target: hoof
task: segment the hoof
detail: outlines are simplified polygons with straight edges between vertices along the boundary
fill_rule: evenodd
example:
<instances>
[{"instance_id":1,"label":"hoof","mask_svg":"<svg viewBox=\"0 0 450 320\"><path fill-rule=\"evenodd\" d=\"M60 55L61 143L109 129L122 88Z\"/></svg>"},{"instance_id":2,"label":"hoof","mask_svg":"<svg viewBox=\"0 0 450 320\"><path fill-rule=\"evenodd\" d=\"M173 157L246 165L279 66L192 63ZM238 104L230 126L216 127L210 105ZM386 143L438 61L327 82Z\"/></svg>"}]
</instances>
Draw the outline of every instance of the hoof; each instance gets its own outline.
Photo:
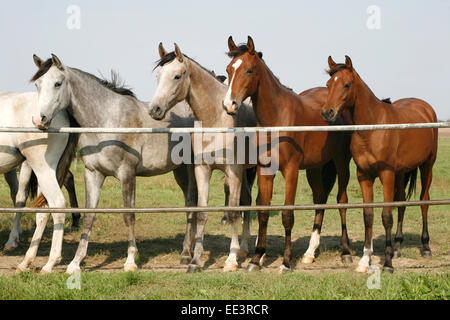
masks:
<instances>
[{"instance_id":1,"label":"hoof","mask_svg":"<svg viewBox=\"0 0 450 320\"><path fill-rule=\"evenodd\" d=\"M125 264L124 267L124 271L127 272L133 272L137 270L137 265L133 264Z\"/></svg>"},{"instance_id":2,"label":"hoof","mask_svg":"<svg viewBox=\"0 0 450 320\"><path fill-rule=\"evenodd\" d=\"M314 262L314 257L309 257L311 256L304 255L301 261L304 264L310 264Z\"/></svg>"},{"instance_id":3,"label":"hoof","mask_svg":"<svg viewBox=\"0 0 450 320\"><path fill-rule=\"evenodd\" d=\"M237 270L238 266L238 264L232 263L225 263L225 266L223 268L223 272L235 272Z\"/></svg>"},{"instance_id":4,"label":"hoof","mask_svg":"<svg viewBox=\"0 0 450 320\"><path fill-rule=\"evenodd\" d=\"M42 274L49 274L53 271L49 270L48 270L44 268L43 267L39 273Z\"/></svg>"},{"instance_id":5,"label":"hoof","mask_svg":"<svg viewBox=\"0 0 450 320\"><path fill-rule=\"evenodd\" d=\"M344 264L352 264L353 262L351 255L345 254L347 255L343 255L342 254L341 259Z\"/></svg>"},{"instance_id":6,"label":"hoof","mask_svg":"<svg viewBox=\"0 0 450 320\"><path fill-rule=\"evenodd\" d=\"M261 257L259 263L260 266L263 266L265 260L266 254L264 253Z\"/></svg>"},{"instance_id":7,"label":"hoof","mask_svg":"<svg viewBox=\"0 0 450 320\"><path fill-rule=\"evenodd\" d=\"M18 246L9 245L5 245L4 249L2 250L5 252L11 252L16 250Z\"/></svg>"},{"instance_id":8,"label":"hoof","mask_svg":"<svg viewBox=\"0 0 450 320\"><path fill-rule=\"evenodd\" d=\"M180 264L184 265L188 265L191 262L192 258L193 257L187 256L182 256L180 260Z\"/></svg>"},{"instance_id":9,"label":"hoof","mask_svg":"<svg viewBox=\"0 0 450 320\"><path fill-rule=\"evenodd\" d=\"M394 259L400 258L401 256L401 252L399 251L394 251L393 258Z\"/></svg>"},{"instance_id":10,"label":"hoof","mask_svg":"<svg viewBox=\"0 0 450 320\"><path fill-rule=\"evenodd\" d=\"M70 263L66 270L66 273L71 275L77 273L77 272L81 272L81 270L79 266L75 266L71 264Z\"/></svg>"},{"instance_id":11,"label":"hoof","mask_svg":"<svg viewBox=\"0 0 450 320\"><path fill-rule=\"evenodd\" d=\"M430 257L431 259L432 255L432 252L429 250L425 250L427 251L423 251L422 254L423 257Z\"/></svg>"},{"instance_id":12,"label":"hoof","mask_svg":"<svg viewBox=\"0 0 450 320\"><path fill-rule=\"evenodd\" d=\"M364 265L358 265L358 266L355 271L359 273L366 273L368 269L368 266Z\"/></svg>"},{"instance_id":13,"label":"hoof","mask_svg":"<svg viewBox=\"0 0 450 320\"><path fill-rule=\"evenodd\" d=\"M187 271L187 273L194 273L201 272L201 267L199 265L193 264L189 264Z\"/></svg>"},{"instance_id":14,"label":"hoof","mask_svg":"<svg viewBox=\"0 0 450 320\"><path fill-rule=\"evenodd\" d=\"M283 263L279 268L278 271L279 274L284 274L292 272L291 268L286 267Z\"/></svg>"},{"instance_id":15,"label":"hoof","mask_svg":"<svg viewBox=\"0 0 450 320\"><path fill-rule=\"evenodd\" d=\"M248 267L247 265L247 271L250 272L258 271L262 268L260 266L252 263L249 263Z\"/></svg>"},{"instance_id":16,"label":"hoof","mask_svg":"<svg viewBox=\"0 0 450 320\"><path fill-rule=\"evenodd\" d=\"M238 258L246 258L248 254L248 251L244 249L239 249L238 254L237 253Z\"/></svg>"},{"instance_id":17,"label":"hoof","mask_svg":"<svg viewBox=\"0 0 450 320\"><path fill-rule=\"evenodd\" d=\"M75 225L71 226L70 231L71 232L77 232L79 230L79 226L77 225L73 226Z\"/></svg>"},{"instance_id":18,"label":"hoof","mask_svg":"<svg viewBox=\"0 0 450 320\"><path fill-rule=\"evenodd\" d=\"M28 268L21 267L20 265L16 267L16 269L15 273L18 274L26 272L28 272L31 270Z\"/></svg>"},{"instance_id":19,"label":"hoof","mask_svg":"<svg viewBox=\"0 0 450 320\"><path fill-rule=\"evenodd\" d=\"M394 273L394 269L393 267L385 266L383 268L383 272L390 273L392 273L390 274Z\"/></svg>"}]
</instances>

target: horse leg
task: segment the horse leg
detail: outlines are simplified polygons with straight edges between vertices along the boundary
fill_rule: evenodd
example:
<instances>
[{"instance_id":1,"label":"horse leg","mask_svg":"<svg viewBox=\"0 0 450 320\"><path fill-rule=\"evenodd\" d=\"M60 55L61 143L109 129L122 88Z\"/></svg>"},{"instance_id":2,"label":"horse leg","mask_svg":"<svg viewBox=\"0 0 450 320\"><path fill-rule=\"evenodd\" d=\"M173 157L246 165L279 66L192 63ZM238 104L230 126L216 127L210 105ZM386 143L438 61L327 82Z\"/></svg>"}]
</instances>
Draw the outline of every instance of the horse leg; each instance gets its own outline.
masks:
<instances>
[{"instance_id":1,"label":"horse leg","mask_svg":"<svg viewBox=\"0 0 450 320\"><path fill-rule=\"evenodd\" d=\"M134 229L135 223L135 213L124 213L123 216L125 224L128 228L128 255L126 261L124 265L124 271L133 271L137 270L137 266L135 262L135 257L138 251L137 249ZM124 205L125 208L135 208L135 201L136 179L134 172L129 172L123 177L119 177L122 185L122 190Z\"/></svg>"},{"instance_id":2,"label":"horse leg","mask_svg":"<svg viewBox=\"0 0 450 320\"><path fill-rule=\"evenodd\" d=\"M73 259L67 268L66 273L72 274L80 271L80 265L81 261L85 258L87 252L88 244L89 239L95 217L95 213L85 213L83 220L83 228L78 248L75 255ZM85 167L84 173L85 183L85 204L86 208L96 208L100 197L100 191L105 179L104 175L98 171L92 171Z\"/></svg>"},{"instance_id":3,"label":"horse leg","mask_svg":"<svg viewBox=\"0 0 450 320\"><path fill-rule=\"evenodd\" d=\"M256 244L255 253L247 267L247 271L251 272L260 269L263 264L265 255L266 247L266 242L267 226L269 218L269 211L259 211L258 214L258 234ZM272 197L273 189L273 181L275 177L275 174L271 175L265 175L261 173L261 169L258 165L257 174L258 172L258 181L260 193L259 201L260 201L259 205L270 205Z\"/></svg>"},{"instance_id":4,"label":"horse leg","mask_svg":"<svg viewBox=\"0 0 450 320\"><path fill-rule=\"evenodd\" d=\"M71 208L79 208L75 190L74 178L72 172L68 171L64 180L64 186L68 192L70 204ZM80 213L72 213L72 222L71 231L75 231L79 229L79 227Z\"/></svg>"},{"instance_id":5,"label":"horse leg","mask_svg":"<svg viewBox=\"0 0 450 320\"><path fill-rule=\"evenodd\" d=\"M338 179L338 186L337 203L348 203L347 188L349 181L350 176L349 163L351 159L351 156L343 158L335 162L336 166ZM346 213L347 209L344 208L339 210L341 221L341 227L342 231L341 236L341 247L342 245L341 260L345 263L352 263L352 259L349 246L350 246L350 243L347 231L346 217Z\"/></svg>"},{"instance_id":6,"label":"horse leg","mask_svg":"<svg viewBox=\"0 0 450 320\"><path fill-rule=\"evenodd\" d=\"M4 247L4 251L7 252L15 250L18 247L21 230L20 222L22 213L16 212L14 214L14 218L13 227L9 235L8 241L6 243ZM16 206L16 199L19 187L19 183L17 178L16 169L11 170L11 171L4 174L5 179L10 189L10 195L15 208Z\"/></svg>"},{"instance_id":7,"label":"horse leg","mask_svg":"<svg viewBox=\"0 0 450 320\"><path fill-rule=\"evenodd\" d=\"M223 269L224 272L231 271L236 271L238 266L237 259L238 254L240 249L238 229L239 229L240 213L236 211L232 211L227 214L230 224L231 224L232 234L230 246L230 252L228 257L225 262L225 265ZM228 165L225 170L226 176L226 184L230 187L229 206L238 206L240 203L240 197L242 185L243 167L239 165Z\"/></svg>"},{"instance_id":8,"label":"horse leg","mask_svg":"<svg viewBox=\"0 0 450 320\"><path fill-rule=\"evenodd\" d=\"M64 196L56 179L55 170L42 163L33 163L29 163L36 175L39 185L40 191L46 199L50 208L65 208L66 202ZM63 213L52 213L54 225L51 247L48 263L42 268L41 273L51 273L53 266L59 262L61 258L61 254L63 238L65 214ZM38 214L36 216L36 228L29 249L28 249L24 259L18 266L18 270L21 271L27 270L30 264L35 258L49 214Z\"/></svg>"},{"instance_id":9,"label":"horse leg","mask_svg":"<svg viewBox=\"0 0 450 320\"><path fill-rule=\"evenodd\" d=\"M386 235L385 261L383 267L383 271L391 273L394 271L392 264L393 251L391 237L391 233L393 225L392 207L384 207L382 211L382 220ZM384 202L392 202L394 197L395 179L395 173L391 170L384 170L380 172L379 176L383 186Z\"/></svg>"},{"instance_id":10,"label":"horse leg","mask_svg":"<svg viewBox=\"0 0 450 320\"><path fill-rule=\"evenodd\" d=\"M203 245L204 231L205 225L207 221L208 213L206 212L196 212L196 224L195 245L193 258L192 258L187 270L188 273L192 273L196 272L201 271L200 263L200 259L203 252ZM196 165L195 168L195 175L197 183L198 193L198 206L207 206L209 198L209 187L211 175L211 168L207 165Z\"/></svg>"},{"instance_id":11,"label":"horse leg","mask_svg":"<svg viewBox=\"0 0 450 320\"><path fill-rule=\"evenodd\" d=\"M245 258L248 254L248 244L250 237L250 225L251 211L244 211L243 214L242 235L241 239L240 248L238 255L239 258ZM242 185L241 190L240 201L240 205L247 206L251 205L252 201L251 192L251 187L250 182L245 173L244 172Z\"/></svg>"},{"instance_id":12,"label":"horse leg","mask_svg":"<svg viewBox=\"0 0 450 320\"><path fill-rule=\"evenodd\" d=\"M406 207L397 207L398 215L397 228L394 240L395 240L393 258L397 258L401 256L401 244L403 240L403 234L402 230L404 215ZM395 189L394 201L405 201L406 197L405 190L405 174L398 174L395 179Z\"/></svg>"},{"instance_id":13,"label":"horse leg","mask_svg":"<svg viewBox=\"0 0 450 320\"><path fill-rule=\"evenodd\" d=\"M434 159L428 161L420 166L420 171L422 188L420 198L420 200L430 200L429 191L432 180L432 168L434 163ZM426 256L431 257L432 255L431 250L429 246L429 238L427 217L428 213L428 205L421 205L422 219L422 233L421 238L422 246L422 250L421 252L422 256Z\"/></svg>"},{"instance_id":14,"label":"horse leg","mask_svg":"<svg viewBox=\"0 0 450 320\"><path fill-rule=\"evenodd\" d=\"M373 208L364 208L363 212L365 231L365 240L363 252L363 256L358 263L357 272L365 273L368 269L370 265L371 260L371 256L373 252L373 221L374 213ZM364 203L369 203L373 202L373 186L374 180L371 176L366 175L361 171L357 168L357 176L360 186L362 193Z\"/></svg>"},{"instance_id":15,"label":"horse leg","mask_svg":"<svg viewBox=\"0 0 450 320\"><path fill-rule=\"evenodd\" d=\"M318 247L320 243L320 234L322 226L324 214L324 209L319 209L321 210L316 210L314 222L313 229L310 239L309 246L302 259L302 263L309 264L313 262L315 258L315 252ZM313 200L314 204L321 204L326 203L329 191L327 193L324 188L322 181L322 168L315 168L306 170L307 179L313 193Z\"/></svg>"},{"instance_id":16,"label":"horse leg","mask_svg":"<svg viewBox=\"0 0 450 320\"><path fill-rule=\"evenodd\" d=\"M185 206L197 206L197 188L195 179L194 168L192 165L182 165L174 170L174 175L175 179L182 190L184 195L185 201ZM186 220L187 218L185 237L183 243L183 249L181 253L181 257L180 264L188 264L191 260L193 255L193 251L196 223L196 213L192 212L186 212Z\"/></svg>"}]
</instances>

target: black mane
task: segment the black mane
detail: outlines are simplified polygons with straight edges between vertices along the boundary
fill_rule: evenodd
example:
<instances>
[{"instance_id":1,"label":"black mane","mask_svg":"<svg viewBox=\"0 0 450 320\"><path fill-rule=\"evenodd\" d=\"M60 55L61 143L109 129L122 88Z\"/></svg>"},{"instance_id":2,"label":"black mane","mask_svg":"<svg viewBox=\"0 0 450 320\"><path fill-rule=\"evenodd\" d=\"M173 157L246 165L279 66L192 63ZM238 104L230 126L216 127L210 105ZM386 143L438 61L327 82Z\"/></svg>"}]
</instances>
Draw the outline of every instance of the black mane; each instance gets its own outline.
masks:
<instances>
[{"instance_id":1,"label":"black mane","mask_svg":"<svg viewBox=\"0 0 450 320\"><path fill-rule=\"evenodd\" d=\"M342 70L347 69L347 68L346 64L336 64L334 67L328 70L325 71L328 73L330 77L334 75L336 73Z\"/></svg>"},{"instance_id":2,"label":"black mane","mask_svg":"<svg viewBox=\"0 0 450 320\"><path fill-rule=\"evenodd\" d=\"M90 76L97 81L102 85L107 88L121 95L125 95L130 96L136 98L135 94L131 89L126 87L125 83L121 80L118 73L112 70L111 71L111 80L106 80L105 78L101 79L89 73L75 68L70 69L76 70ZM36 74L32 77L30 81L35 81L41 77L50 69L53 64L53 60L51 58L42 63Z\"/></svg>"},{"instance_id":3,"label":"black mane","mask_svg":"<svg viewBox=\"0 0 450 320\"><path fill-rule=\"evenodd\" d=\"M246 44L241 44L237 46L235 46L237 47L233 50L226 53L230 58L233 58L241 55L247 52L248 52L248 48ZM262 60L263 54L262 52L257 52L258 55Z\"/></svg>"}]
</instances>

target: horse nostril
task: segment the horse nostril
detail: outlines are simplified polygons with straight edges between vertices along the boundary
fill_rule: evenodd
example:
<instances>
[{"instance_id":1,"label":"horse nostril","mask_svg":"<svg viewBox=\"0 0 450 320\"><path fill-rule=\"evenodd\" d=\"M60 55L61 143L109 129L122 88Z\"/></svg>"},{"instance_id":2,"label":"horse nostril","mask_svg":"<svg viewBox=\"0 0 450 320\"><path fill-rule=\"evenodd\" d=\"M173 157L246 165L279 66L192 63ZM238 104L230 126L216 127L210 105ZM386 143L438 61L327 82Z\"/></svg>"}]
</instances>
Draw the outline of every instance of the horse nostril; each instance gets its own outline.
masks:
<instances>
[{"instance_id":1,"label":"horse nostril","mask_svg":"<svg viewBox=\"0 0 450 320\"><path fill-rule=\"evenodd\" d=\"M328 117L330 117L334 116L334 110L333 109L329 109L327 112Z\"/></svg>"},{"instance_id":2,"label":"horse nostril","mask_svg":"<svg viewBox=\"0 0 450 320\"><path fill-rule=\"evenodd\" d=\"M41 122L45 124L47 120L47 117L45 116L41 116Z\"/></svg>"}]
</instances>

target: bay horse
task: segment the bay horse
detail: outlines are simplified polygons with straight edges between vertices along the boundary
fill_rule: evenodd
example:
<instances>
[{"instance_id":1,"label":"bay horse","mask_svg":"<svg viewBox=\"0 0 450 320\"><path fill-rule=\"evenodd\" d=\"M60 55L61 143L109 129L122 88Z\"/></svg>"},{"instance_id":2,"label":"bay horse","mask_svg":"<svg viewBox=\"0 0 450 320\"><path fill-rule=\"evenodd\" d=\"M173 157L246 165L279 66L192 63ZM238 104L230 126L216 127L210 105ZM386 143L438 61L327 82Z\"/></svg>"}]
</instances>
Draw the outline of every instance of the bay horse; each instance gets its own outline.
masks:
<instances>
[{"instance_id":1,"label":"bay horse","mask_svg":"<svg viewBox=\"0 0 450 320\"><path fill-rule=\"evenodd\" d=\"M429 190L432 179L432 170L437 154L437 148L438 128L424 129L356 131L352 134L350 149L357 167L357 176L362 192L364 202L373 202L373 185L375 178L379 177L383 187L384 202L403 201L410 197L415 187L417 172L419 167L422 185L420 200L429 200ZM346 55L344 64L336 64L330 56L328 60L330 78L327 83L329 94L321 112L325 120L332 123L340 113L346 110L350 110L352 115L352 122L357 125L370 124L423 123L437 121L436 115L432 107L425 101L414 98L406 98L390 103L378 99L360 77L353 67L351 59ZM392 259L393 255L400 256L400 247L403 240L402 224L405 211L405 207L398 207L398 222L394 249L392 248L391 233L393 222L391 206L382 209L382 220L386 235L384 270L393 273ZM364 208L365 235L364 254L357 267L357 272L366 272L370 265L370 257L373 252L373 236L372 232L373 220L373 208ZM421 206L423 226L421 239L422 243L422 255L431 256L427 219L428 205ZM409 181L408 198L405 191Z\"/></svg>"},{"instance_id":2,"label":"bay horse","mask_svg":"<svg viewBox=\"0 0 450 320\"><path fill-rule=\"evenodd\" d=\"M112 74L112 81L107 81L81 70L65 66L57 56L53 55L39 69L34 77L39 93L38 105L39 117L34 123L38 128L45 128L59 110L67 110L79 125L84 128L95 127L121 128L128 127L145 128L192 127L194 122L192 115L181 106L173 110L164 121L157 121L148 116L148 103L138 100L132 91L119 84L120 80L116 74ZM107 134L84 134L80 135L78 146L82 160L85 165L84 175L86 188L86 208L96 208L99 200L101 188L107 176L113 176L121 182L124 207L131 208L135 207L136 176L154 176L173 171L176 182L182 190L186 206L195 206L197 202L197 193L193 165L176 163L171 158L172 149L178 144L167 134L123 134L119 133ZM80 272L80 264L87 253L88 243L95 216L93 213L85 213L83 220L83 229L79 245L74 258L66 269L66 273ZM137 267L135 260L137 251L134 227L135 223L135 213L123 213L125 225L128 229L128 255L124 265L124 271L135 271ZM187 219L185 242L190 247L192 221Z\"/></svg>"},{"instance_id":3,"label":"bay horse","mask_svg":"<svg viewBox=\"0 0 450 320\"><path fill-rule=\"evenodd\" d=\"M17 177L17 172L16 168L4 174L5 179L10 189L10 195L14 205L17 208L25 207L29 194L31 195L31 201L37 196L38 190L36 177L31 168L25 160L21 165L19 179ZM8 240L5 245L3 251L8 252L15 250L19 245L21 229L20 220L21 222L22 213L18 212L14 214L13 227L10 232ZM68 170L66 176L64 179L63 184L68 192L70 204L71 208L78 208L78 203L76 195L73 174ZM78 230L80 217L80 213L72 213L72 223L71 230L73 231Z\"/></svg>"},{"instance_id":4,"label":"bay horse","mask_svg":"<svg viewBox=\"0 0 450 320\"><path fill-rule=\"evenodd\" d=\"M192 110L196 121L201 121L202 127L256 127L256 119L253 111L250 106L244 105L236 115L229 115L222 106L222 100L228 88L213 72L207 70L192 59L182 53L176 43L174 52L168 53L160 42L159 47L160 59L155 67L160 67L158 74L158 85L151 102L150 115L157 120L163 119L166 113L179 102L186 101ZM219 170L225 173L225 181L226 205L234 206L243 205L252 205L251 189L256 175L256 164L238 163L236 155L232 158L236 161L227 161L225 154L219 156L220 151L249 152L249 148L241 144L234 146L236 135L229 133L218 133L216 134L194 134L192 139L194 156L202 159L194 165L198 191L198 206L208 206L209 192L211 175L213 170ZM238 256L245 257L248 253L248 241L250 237L250 211L244 211L242 239L240 245L238 236L239 218L239 212L232 212L224 214L232 228L232 237L229 256L225 262L224 271L236 271L238 266L237 260ZM182 259L189 263L188 272L200 271L200 258L203 251L203 235L208 213L199 211L196 215L196 242L193 257L182 253ZM204 152L215 153L213 161L207 161L203 156ZM216 145L220 139L225 142ZM235 150L241 148L246 150ZM197 136L201 138L199 142Z\"/></svg>"},{"instance_id":5,"label":"bay horse","mask_svg":"<svg viewBox=\"0 0 450 320\"><path fill-rule=\"evenodd\" d=\"M231 36L228 38L229 55L232 59L227 68L230 85L223 102L224 108L230 113L237 112L243 100L250 96L259 126L278 126L327 125L320 115L321 106L325 103L328 92L327 88L313 88L299 95L282 85L267 66L255 48L253 40L249 35L247 44L236 46ZM306 169L307 180L312 190L314 203L319 204L325 203L338 175L338 192L337 199L340 204L348 202L346 189L349 179L349 163L351 158L348 134L328 132L279 132L279 145L270 147L272 160L276 158L273 153L278 152L278 167L284 177L286 186L285 197L285 205L294 205L299 169ZM259 211L258 215L259 229L255 253L248 266L248 271L259 270L266 250L266 236L269 211ZM290 270L292 253L291 242L291 233L294 222L293 210L282 210L282 222L285 229L285 245L283 261L278 272L282 273ZM260 164L257 169L261 205L270 205L273 189L273 182L276 172L265 174ZM320 234L325 210L316 210L314 225L309 247L302 259L302 263L311 263L314 259L314 253L319 244ZM351 262L346 224L346 209L340 209L342 232L341 240L343 261Z\"/></svg>"},{"instance_id":6,"label":"bay horse","mask_svg":"<svg viewBox=\"0 0 450 320\"><path fill-rule=\"evenodd\" d=\"M77 134L56 134L42 133L0 133L0 172L7 175L8 179L12 179L11 171L21 164L26 172L22 177L25 181L32 170L36 176L39 187L40 195L31 202L30 207L41 207L47 204L51 208L65 208L66 202L61 187L66 176L75 153L78 136ZM32 116L38 114L37 102L39 97L36 92L19 93L4 92L0 94L0 127L33 127ZM52 213L54 227L51 248L48 261L41 270L42 274L49 272L61 257L61 250L64 227L65 213ZM36 213L36 227L29 247L22 262L17 267L18 272L29 270L29 266L35 259L40 241L50 214L46 213ZM64 111L56 114L51 124L54 128L66 127L70 126L71 122L69 115ZM24 207L26 198L23 198L26 193L22 193L12 201L16 207ZM18 236L20 225L20 213L15 216L16 221L12 232L14 237L16 231ZM20 187L25 188L27 182L23 181ZM11 245L17 245L13 241Z\"/></svg>"}]
</instances>

